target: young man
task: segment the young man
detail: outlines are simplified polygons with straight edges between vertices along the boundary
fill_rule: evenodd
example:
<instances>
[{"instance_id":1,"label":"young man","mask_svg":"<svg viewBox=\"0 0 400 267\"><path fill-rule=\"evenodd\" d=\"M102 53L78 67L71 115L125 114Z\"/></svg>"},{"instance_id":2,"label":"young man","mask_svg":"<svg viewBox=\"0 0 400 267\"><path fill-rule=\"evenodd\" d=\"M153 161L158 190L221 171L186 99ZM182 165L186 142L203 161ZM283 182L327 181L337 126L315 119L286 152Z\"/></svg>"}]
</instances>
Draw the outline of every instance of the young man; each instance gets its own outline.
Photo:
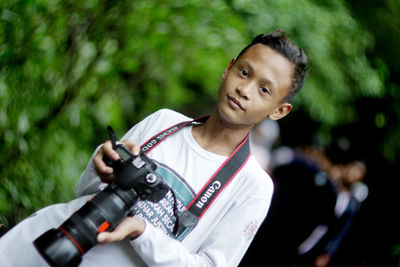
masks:
<instances>
[{"instance_id":1,"label":"young man","mask_svg":"<svg viewBox=\"0 0 400 267\"><path fill-rule=\"evenodd\" d=\"M184 210L225 162L230 160L240 147L248 145L245 141L252 127L267 116L274 121L288 114L292 107L290 101L302 86L305 78L307 59L302 50L298 48L280 30L266 35L259 35L238 56L229 63L222 76L223 81L219 89L217 105L210 117L203 123L190 124L169 136L147 154L158 166L158 171L174 191L179 202L180 212ZM172 234L174 219L171 213L173 200L170 193L157 204L141 201L135 206L135 216L126 218L114 231L101 233L97 237L98 242L102 244L94 247L83 256L82 266L237 266L268 211L273 190L273 185L270 178L258 164L254 157L248 157L244 162L202 215L196 225L181 228L177 235ZM41 266L46 264L32 245L32 241L49 228L56 228L87 200L87 195L95 193L115 178L112 169L103 162L103 155L115 160L120 157L111 147L109 140L98 148L81 177L76 188L77 195L81 197L66 204L58 204L39 211L36 215L22 222L3 237L0 241L0 262L6 262L13 266ZM151 115L135 126L122 139L124 144L136 154L147 140L175 124L192 119L171 110L161 110ZM212 191L223 186L217 181ZM19 256L22 250L25 257Z\"/></svg>"}]
</instances>

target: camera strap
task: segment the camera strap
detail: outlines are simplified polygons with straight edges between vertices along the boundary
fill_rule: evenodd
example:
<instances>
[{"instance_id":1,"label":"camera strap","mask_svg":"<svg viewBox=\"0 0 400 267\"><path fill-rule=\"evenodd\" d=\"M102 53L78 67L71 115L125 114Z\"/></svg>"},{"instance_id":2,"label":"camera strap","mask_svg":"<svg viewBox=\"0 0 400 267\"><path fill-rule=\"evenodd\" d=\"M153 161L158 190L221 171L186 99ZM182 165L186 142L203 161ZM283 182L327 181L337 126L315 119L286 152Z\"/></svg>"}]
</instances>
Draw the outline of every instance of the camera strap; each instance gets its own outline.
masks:
<instances>
[{"instance_id":1,"label":"camera strap","mask_svg":"<svg viewBox=\"0 0 400 267\"><path fill-rule=\"evenodd\" d=\"M246 137L235 150L223 163L189 204L184 212L179 215L179 222L185 227L195 226L206 211L216 198L222 191L232 180L242 168L250 157L250 147L249 134ZM175 125L164 130L150 138L150 139L141 146L141 150L146 153L150 152L153 148L162 142L167 137L171 135L186 126L199 123L203 123L208 119L208 115L191 121L182 122Z\"/></svg>"}]
</instances>

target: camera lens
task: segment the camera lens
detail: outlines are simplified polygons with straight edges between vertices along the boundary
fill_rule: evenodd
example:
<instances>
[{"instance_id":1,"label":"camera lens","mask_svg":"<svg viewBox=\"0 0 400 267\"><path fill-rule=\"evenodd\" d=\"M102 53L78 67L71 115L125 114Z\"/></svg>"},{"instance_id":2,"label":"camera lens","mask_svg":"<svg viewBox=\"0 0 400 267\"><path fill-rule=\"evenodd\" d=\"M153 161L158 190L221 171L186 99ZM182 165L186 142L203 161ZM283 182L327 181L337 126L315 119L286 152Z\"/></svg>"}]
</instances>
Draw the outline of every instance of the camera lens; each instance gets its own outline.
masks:
<instances>
[{"instance_id":1,"label":"camera lens","mask_svg":"<svg viewBox=\"0 0 400 267\"><path fill-rule=\"evenodd\" d=\"M77 211L57 229L52 229L46 232L34 241L35 246L47 262L52 266L77 266L81 261L83 255L97 243L96 239L99 232L107 230L111 230L125 218L136 201L137 197L131 189L122 189L113 183L89 201Z\"/></svg>"},{"instance_id":2,"label":"camera lens","mask_svg":"<svg viewBox=\"0 0 400 267\"><path fill-rule=\"evenodd\" d=\"M39 252L51 266L67 267L68 266L77 266L81 262L82 258L81 253L78 249L65 234L61 231L57 229L51 229L34 241L35 246Z\"/></svg>"}]
</instances>

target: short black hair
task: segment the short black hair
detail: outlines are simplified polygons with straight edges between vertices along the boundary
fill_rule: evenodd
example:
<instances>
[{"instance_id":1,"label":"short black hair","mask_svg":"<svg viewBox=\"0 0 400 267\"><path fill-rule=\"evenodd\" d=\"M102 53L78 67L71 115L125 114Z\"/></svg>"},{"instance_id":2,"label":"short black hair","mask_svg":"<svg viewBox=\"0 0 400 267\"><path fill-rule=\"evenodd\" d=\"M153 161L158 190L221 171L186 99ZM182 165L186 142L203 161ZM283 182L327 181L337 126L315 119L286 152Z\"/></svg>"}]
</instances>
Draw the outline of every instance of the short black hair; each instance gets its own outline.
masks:
<instances>
[{"instance_id":1,"label":"short black hair","mask_svg":"<svg viewBox=\"0 0 400 267\"><path fill-rule=\"evenodd\" d=\"M307 73L307 68L308 60L306 55L304 51L295 45L290 39L286 37L284 30L276 30L272 32L267 34L260 34L253 39L251 43L242 50L237 57L236 60L249 48L252 46L260 43L268 46L276 51L286 58L295 65L295 68L291 87L288 94L283 98L282 102L291 102L294 97L301 89L305 81Z\"/></svg>"}]
</instances>

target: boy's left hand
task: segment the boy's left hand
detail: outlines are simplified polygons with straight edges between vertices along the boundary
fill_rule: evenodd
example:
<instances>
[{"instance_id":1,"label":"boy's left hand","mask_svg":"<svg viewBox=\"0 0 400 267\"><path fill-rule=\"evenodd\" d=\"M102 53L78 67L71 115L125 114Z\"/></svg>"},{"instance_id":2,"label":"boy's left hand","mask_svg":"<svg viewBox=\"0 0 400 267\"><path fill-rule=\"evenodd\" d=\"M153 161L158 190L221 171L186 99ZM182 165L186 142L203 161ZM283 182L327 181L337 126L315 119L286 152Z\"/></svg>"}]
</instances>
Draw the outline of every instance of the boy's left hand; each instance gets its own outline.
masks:
<instances>
[{"instance_id":1,"label":"boy's left hand","mask_svg":"<svg viewBox=\"0 0 400 267\"><path fill-rule=\"evenodd\" d=\"M101 244L106 244L111 242L120 241L128 237L129 238L134 239L141 235L144 232L146 225L145 221L142 220L135 216L131 217L127 217L111 232L104 232L100 233L97 237L97 241Z\"/></svg>"}]
</instances>

